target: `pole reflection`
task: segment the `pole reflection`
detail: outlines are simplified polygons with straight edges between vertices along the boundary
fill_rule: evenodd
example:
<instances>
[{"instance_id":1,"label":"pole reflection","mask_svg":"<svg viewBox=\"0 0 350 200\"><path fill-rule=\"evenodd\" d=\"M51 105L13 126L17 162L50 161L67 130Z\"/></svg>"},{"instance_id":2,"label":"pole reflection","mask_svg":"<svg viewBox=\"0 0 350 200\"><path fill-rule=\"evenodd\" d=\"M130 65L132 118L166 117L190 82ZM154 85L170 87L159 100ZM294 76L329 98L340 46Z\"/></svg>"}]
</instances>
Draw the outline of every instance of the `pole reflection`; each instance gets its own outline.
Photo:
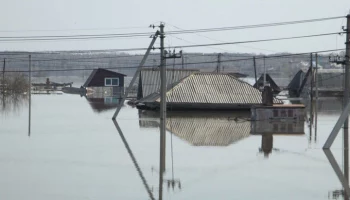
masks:
<instances>
[{"instance_id":1,"label":"pole reflection","mask_svg":"<svg viewBox=\"0 0 350 200\"><path fill-rule=\"evenodd\" d=\"M347 179L343 173L337 162L334 157L330 149L323 149L324 152L327 158L336 174L338 178L341 183L344 190L344 199L349 199L350 190L349 185L349 183ZM348 169L349 168L348 163L348 157L344 157L344 169ZM334 191L338 193L340 192L338 191ZM340 194L342 194L341 192Z\"/></svg>"},{"instance_id":2,"label":"pole reflection","mask_svg":"<svg viewBox=\"0 0 350 200\"><path fill-rule=\"evenodd\" d=\"M139 175L146 190L151 200L155 200L155 199L151 190L144 176L142 171L141 170L135 157L126 139L125 138L123 133L116 120L112 120L123 142L134 165Z\"/></svg>"}]
</instances>

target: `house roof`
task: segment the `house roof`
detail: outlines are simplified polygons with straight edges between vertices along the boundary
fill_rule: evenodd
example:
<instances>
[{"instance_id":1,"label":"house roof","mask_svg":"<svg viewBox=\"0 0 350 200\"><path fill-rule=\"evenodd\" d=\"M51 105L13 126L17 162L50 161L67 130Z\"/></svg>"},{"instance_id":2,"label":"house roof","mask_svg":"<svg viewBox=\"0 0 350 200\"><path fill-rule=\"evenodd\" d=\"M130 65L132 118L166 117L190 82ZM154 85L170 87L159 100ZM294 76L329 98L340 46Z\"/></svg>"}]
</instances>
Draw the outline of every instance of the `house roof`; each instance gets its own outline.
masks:
<instances>
[{"instance_id":1,"label":"house roof","mask_svg":"<svg viewBox=\"0 0 350 200\"><path fill-rule=\"evenodd\" d=\"M125 76L127 75L116 72L108 70L101 68L97 68L99 69L93 69L93 70L84 84L83 87L87 87L92 80L93 78L96 74L96 73L101 72L106 72L110 74L112 74L118 76L116 75Z\"/></svg>"},{"instance_id":2,"label":"house roof","mask_svg":"<svg viewBox=\"0 0 350 200\"><path fill-rule=\"evenodd\" d=\"M241 105L262 104L262 96L260 91L249 84L229 74L205 73L196 73L187 77L180 81L174 86L167 91L166 98L167 103L186 103L209 104L230 104ZM283 103L280 99L274 98L274 104ZM160 102L160 98L159 94L155 100L154 96L155 101Z\"/></svg>"},{"instance_id":3,"label":"house roof","mask_svg":"<svg viewBox=\"0 0 350 200\"><path fill-rule=\"evenodd\" d=\"M272 78L269 74L266 74L266 81L270 83L271 88L275 91L276 91L280 92L281 90L280 88ZM262 74L259 78L257 82L252 86L255 87L257 86L257 84L261 85L260 84L262 85L264 81L264 74Z\"/></svg>"},{"instance_id":4,"label":"house roof","mask_svg":"<svg viewBox=\"0 0 350 200\"><path fill-rule=\"evenodd\" d=\"M145 97L153 93L158 92L159 92L160 86L160 69L158 68L143 68L141 71L141 82L139 83L142 88L142 94L141 98ZM196 72L199 72L199 70L193 69L167 69L166 74L167 85L173 84L174 83Z\"/></svg>"}]
</instances>

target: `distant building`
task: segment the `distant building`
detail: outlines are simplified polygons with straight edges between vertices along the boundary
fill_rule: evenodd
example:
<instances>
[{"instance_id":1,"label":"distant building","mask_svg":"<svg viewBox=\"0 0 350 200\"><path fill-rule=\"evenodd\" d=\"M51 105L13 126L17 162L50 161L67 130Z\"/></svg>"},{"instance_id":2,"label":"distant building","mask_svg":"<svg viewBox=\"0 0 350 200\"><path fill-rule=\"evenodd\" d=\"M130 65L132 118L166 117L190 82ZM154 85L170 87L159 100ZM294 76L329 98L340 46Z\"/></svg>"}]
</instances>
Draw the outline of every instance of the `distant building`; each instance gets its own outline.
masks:
<instances>
[{"instance_id":1,"label":"distant building","mask_svg":"<svg viewBox=\"0 0 350 200\"><path fill-rule=\"evenodd\" d=\"M94 69L86 81L83 86L87 91L87 96L93 94L95 98L99 97L103 98L107 96L121 96L124 92L124 78L126 75L116 72L100 68L96 69Z\"/></svg>"}]
</instances>

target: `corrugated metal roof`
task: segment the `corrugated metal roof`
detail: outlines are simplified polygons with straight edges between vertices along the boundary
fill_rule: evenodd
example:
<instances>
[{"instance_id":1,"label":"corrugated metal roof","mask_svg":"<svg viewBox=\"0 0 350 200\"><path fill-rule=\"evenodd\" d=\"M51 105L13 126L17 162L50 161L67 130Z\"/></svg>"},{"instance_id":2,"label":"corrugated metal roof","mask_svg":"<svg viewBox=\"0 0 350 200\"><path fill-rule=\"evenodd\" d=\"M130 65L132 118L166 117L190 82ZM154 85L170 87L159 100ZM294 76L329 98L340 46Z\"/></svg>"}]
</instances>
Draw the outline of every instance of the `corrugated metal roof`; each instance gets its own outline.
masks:
<instances>
[{"instance_id":1,"label":"corrugated metal roof","mask_svg":"<svg viewBox=\"0 0 350 200\"><path fill-rule=\"evenodd\" d=\"M141 98L145 97L151 94L159 91L160 87L160 72L159 68L143 68L141 71L141 83L139 83L142 88L142 94ZM167 69L166 77L167 83L167 85L169 85L179 81L180 80L196 72L199 72L199 70L191 69Z\"/></svg>"},{"instance_id":2,"label":"corrugated metal roof","mask_svg":"<svg viewBox=\"0 0 350 200\"><path fill-rule=\"evenodd\" d=\"M247 104L262 104L262 96L260 91L249 84L234 77L229 74L203 73L197 73L189 76L182 80L167 92L167 97L166 101L169 103L194 103L217 104L238 104L242 105ZM280 99L274 98L274 103L283 103ZM155 101L159 102L160 98Z\"/></svg>"},{"instance_id":3,"label":"corrugated metal roof","mask_svg":"<svg viewBox=\"0 0 350 200\"><path fill-rule=\"evenodd\" d=\"M178 118L168 118L166 122L166 126L167 130L171 132L178 137L186 141L195 146L227 146L238 141L243 139L249 136L251 129L251 125L249 121L240 121L238 122L226 117L205 118L199 117L184 117Z\"/></svg>"}]
</instances>

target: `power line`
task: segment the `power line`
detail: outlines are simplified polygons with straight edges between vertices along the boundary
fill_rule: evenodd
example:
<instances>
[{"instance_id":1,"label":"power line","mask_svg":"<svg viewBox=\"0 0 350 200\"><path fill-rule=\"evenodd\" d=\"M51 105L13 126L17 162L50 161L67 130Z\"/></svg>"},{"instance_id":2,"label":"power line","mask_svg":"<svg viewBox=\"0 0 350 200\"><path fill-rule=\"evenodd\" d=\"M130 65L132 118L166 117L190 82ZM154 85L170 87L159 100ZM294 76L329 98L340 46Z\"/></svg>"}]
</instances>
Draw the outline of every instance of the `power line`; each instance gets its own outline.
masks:
<instances>
[{"instance_id":1,"label":"power line","mask_svg":"<svg viewBox=\"0 0 350 200\"><path fill-rule=\"evenodd\" d=\"M347 32L334 32L332 33L327 33L310 35L298 36L289 37L275 38L266 39L254 40L247 41L229 42L219 43L205 44L193 45L175 46L169 47L172 48L184 48L201 47L211 46L230 45L234 44L253 43L261 42L274 41L284 40L297 39L314 37L319 37L333 35L342 34Z\"/></svg>"},{"instance_id":2,"label":"power line","mask_svg":"<svg viewBox=\"0 0 350 200\"><path fill-rule=\"evenodd\" d=\"M337 51L346 50L344 49L335 49L331 50L326 50L309 52L303 53L287 54L283 55L267 56L255 56L255 59L264 59L262 58L269 59L285 57L288 57L298 55L306 55L312 53L324 53ZM92 70L96 68L87 68L83 69L79 68L75 68L73 69L57 69L37 70L32 70L31 72L51 71L75 71L88 70ZM216 59L212 61L196 62L190 63L186 63L186 65L204 64L217 63ZM241 61L252 60L253 58L252 56L251 58L247 58L230 60L223 60L220 62L236 62ZM129 67L107 67L104 69L129 69L138 68L138 66L133 66ZM30 72L27 70L18 70L16 71L5 71L8 72ZM143 66L146 67L153 67L153 65L151 66ZM179 64L174 64L177 65L181 65L181 63L177 63Z\"/></svg>"},{"instance_id":3,"label":"power line","mask_svg":"<svg viewBox=\"0 0 350 200\"><path fill-rule=\"evenodd\" d=\"M38 29L20 30L4 30L0 31L1 32L7 33L22 32L53 32L78 31L94 31L111 30L118 30L135 29L142 29L149 28L146 26L130 26L132 27L128 27L108 28L91 28L73 29Z\"/></svg>"},{"instance_id":4,"label":"power line","mask_svg":"<svg viewBox=\"0 0 350 200\"><path fill-rule=\"evenodd\" d=\"M167 32L167 34L180 34L189 33L208 32L218 31L237 30L245 29L258 28L267 27L278 26L296 24L307 23L325 21L339 19L347 17L345 16L338 16L336 17L321 18L315 19L302 20L294 21L281 22L273 23L260 24L252 25L237 26L229 27L213 28L201 29L197 29L187 30L177 31Z\"/></svg>"},{"instance_id":5,"label":"power line","mask_svg":"<svg viewBox=\"0 0 350 200\"><path fill-rule=\"evenodd\" d=\"M16 36L0 37L0 41L4 42L9 41L41 41L64 40L69 40L92 39L96 39L117 38L140 37L148 37L154 33L152 32L141 32L139 33L124 33L102 34L70 35L51 35L29 36ZM262 24L250 25L241 26L225 27L216 28L198 29L186 30L174 31L170 31L166 33L167 35L178 34L184 34L204 32L224 31L257 28L287 25L305 23L317 22L331 20L344 18L346 16L339 16L335 17L322 18L305 20L294 21L282 22Z\"/></svg>"},{"instance_id":6,"label":"power line","mask_svg":"<svg viewBox=\"0 0 350 200\"><path fill-rule=\"evenodd\" d=\"M201 37L203 37L210 40L218 42L228 42L226 41L225 41L217 39L212 38L205 35L200 34L198 33L194 33L197 35ZM238 45L246 48L249 48L254 49L267 51L272 52L277 52L275 51L270 50L259 48L246 46L244 45ZM186 30L181 28L180 28L174 25L172 25L168 23L171 27L172 26L177 29L182 30ZM228 50L222 49L220 49L226 51ZM181 39L182 40L186 41L187 40ZM174 35L173 37L175 37Z\"/></svg>"}]
</instances>

